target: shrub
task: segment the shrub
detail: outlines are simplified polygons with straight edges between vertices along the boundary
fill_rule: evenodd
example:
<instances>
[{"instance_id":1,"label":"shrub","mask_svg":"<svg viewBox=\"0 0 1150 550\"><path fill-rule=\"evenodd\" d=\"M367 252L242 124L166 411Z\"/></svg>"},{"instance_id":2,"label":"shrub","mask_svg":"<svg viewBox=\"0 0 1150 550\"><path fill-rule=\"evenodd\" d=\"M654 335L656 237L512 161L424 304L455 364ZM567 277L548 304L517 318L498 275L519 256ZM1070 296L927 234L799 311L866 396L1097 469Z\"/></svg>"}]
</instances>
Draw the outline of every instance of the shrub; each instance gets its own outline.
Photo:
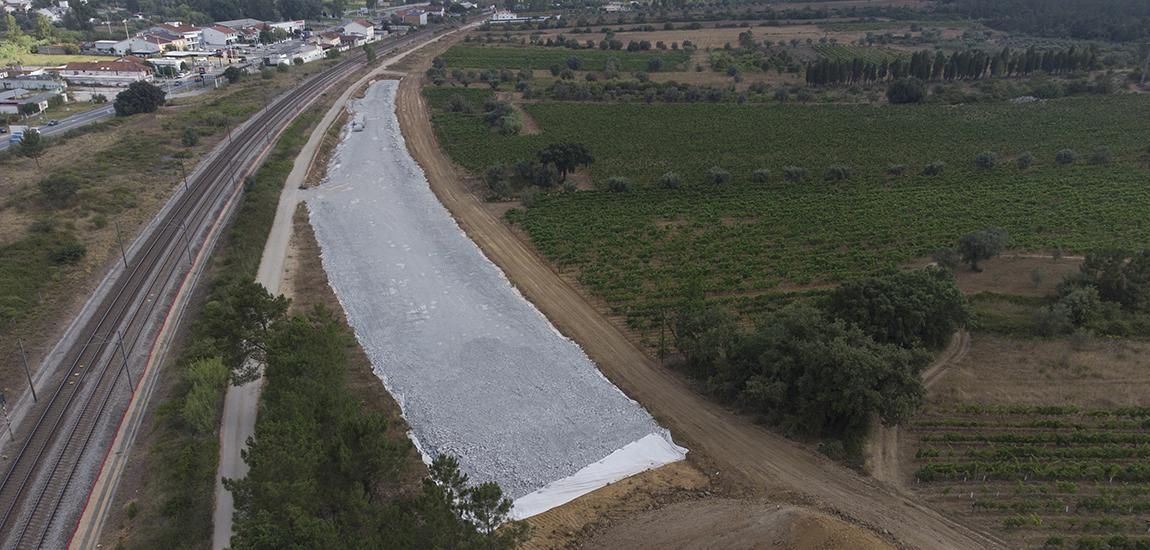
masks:
<instances>
[{"instance_id":1,"label":"shrub","mask_svg":"<svg viewBox=\"0 0 1150 550\"><path fill-rule=\"evenodd\" d=\"M657 182L658 187L664 189L678 189L681 185L681 177L676 172L669 172L662 175Z\"/></svg>"},{"instance_id":2,"label":"shrub","mask_svg":"<svg viewBox=\"0 0 1150 550\"><path fill-rule=\"evenodd\" d=\"M285 73L289 72L290 68L289 65L285 64L277 64L276 67L276 71L281 73Z\"/></svg>"},{"instance_id":3,"label":"shrub","mask_svg":"<svg viewBox=\"0 0 1150 550\"><path fill-rule=\"evenodd\" d=\"M260 70L261 79L266 80L270 80L274 78L274 74L271 69L265 68Z\"/></svg>"},{"instance_id":4,"label":"shrub","mask_svg":"<svg viewBox=\"0 0 1150 550\"><path fill-rule=\"evenodd\" d=\"M785 166L783 169L785 179L792 182L798 182L804 180L807 175L807 170L803 168L795 166Z\"/></svg>"},{"instance_id":5,"label":"shrub","mask_svg":"<svg viewBox=\"0 0 1150 550\"><path fill-rule=\"evenodd\" d=\"M70 243L62 246L51 253L50 256L51 261L57 264L74 264L80 261L86 254L86 248L82 245L78 243Z\"/></svg>"},{"instance_id":6,"label":"shrub","mask_svg":"<svg viewBox=\"0 0 1150 550\"><path fill-rule=\"evenodd\" d=\"M725 184L730 182L731 178L731 173L717 166L712 166L707 172L707 180L713 184Z\"/></svg>"},{"instance_id":7,"label":"shrub","mask_svg":"<svg viewBox=\"0 0 1150 550\"><path fill-rule=\"evenodd\" d=\"M892 164L887 167L886 173L891 176L900 176L904 174L906 170L907 166L904 164Z\"/></svg>"},{"instance_id":8,"label":"shrub","mask_svg":"<svg viewBox=\"0 0 1150 550\"><path fill-rule=\"evenodd\" d=\"M537 204L539 197L541 194L540 190L536 187L527 187L520 192L520 200L524 207L530 208Z\"/></svg>"},{"instance_id":9,"label":"shrub","mask_svg":"<svg viewBox=\"0 0 1150 550\"><path fill-rule=\"evenodd\" d=\"M921 80L913 78L904 78L891 83L888 87L886 93L888 100L891 104L909 104L921 102L925 96L925 85Z\"/></svg>"},{"instance_id":10,"label":"shrub","mask_svg":"<svg viewBox=\"0 0 1150 550\"><path fill-rule=\"evenodd\" d=\"M1023 152L1016 158L1015 162L1017 167L1021 170L1025 170L1029 168L1033 163L1035 159L1033 155L1029 152Z\"/></svg>"},{"instance_id":11,"label":"shrub","mask_svg":"<svg viewBox=\"0 0 1150 550\"><path fill-rule=\"evenodd\" d=\"M751 175L750 180L755 183L767 183L770 178L770 171L766 169L758 169L753 171Z\"/></svg>"},{"instance_id":12,"label":"shrub","mask_svg":"<svg viewBox=\"0 0 1150 550\"><path fill-rule=\"evenodd\" d=\"M69 205L74 198L80 186L80 182L78 178L70 175L54 175L41 180L38 185L40 194L44 203L54 208L61 208Z\"/></svg>"},{"instance_id":13,"label":"shrub","mask_svg":"<svg viewBox=\"0 0 1150 550\"><path fill-rule=\"evenodd\" d=\"M607 187L609 191L619 193L631 191L631 182L626 178L618 176L608 178Z\"/></svg>"},{"instance_id":14,"label":"shrub","mask_svg":"<svg viewBox=\"0 0 1150 550\"><path fill-rule=\"evenodd\" d=\"M223 76L227 79L228 82L233 84L238 82L242 79L243 73L241 70L234 66L230 66L223 72Z\"/></svg>"},{"instance_id":15,"label":"shrub","mask_svg":"<svg viewBox=\"0 0 1150 550\"><path fill-rule=\"evenodd\" d=\"M189 147L197 145L199 141L199 136L195 129L191 127L186 127L183 132L181 140L184 146Z\"/></svg>"},{"instance_id":16,"label":"shrub","mask_svg":"<svg viewBox=\"0 0 1150 550\"><path fill-rule=\"evenodd\" d=\"M828 168L824 174L824 179L828 181L836 181L849 179L851 176L851 171L849 167L844 165L833 165Z\"/></svg>"},{"instance_id":17,"label":"shrub","mask_svg":"<svg viewBox=\"0 0 1150 550\"><path fill-rule=\"evenodd\" d=\"M304 64L304 60L299 57L297 57L293 59L293 64L298 66Z\"/></svg>"},{"instance_id":18,"label":"shrub","mask_svg":"<svg viewBox=\"0 0 1150 550\"><path fill-rule=\"evenodd\" d=\"M1109 148L1105 146L1100 146L1095 148L1090 157L1090 163L1096 165L1109 164L1112 156Z\"/></svg>"},{"instance_id":19,"label":"shrub","mask_svg":"<svg viewBox=\"0 0 1150 550\"><path fill-rule=\"evenodd\" d=\"M941 161L936 161L926 165L923 170L923 175L928 176L936 176L942 174L945 168L945 163Z\"/></svg>"},{"instance_id":20,"label":"shrub","mask_svg":"<svg viewBox=\"0 0 1150 550\"><path fill-rule=\"evenodd\" d=\"M1075 162L1078 153L1071 149L1062 149L1057 152L1055 159L1057 164L1064 165L1069 165Z\"/></svg>"},{"instance_id":21,"label":"shrub","mask_svg":"<svg viewBox=\"0 0 1150 550\"><path fill-rule=\"evenodd\" d=\"M959 265L961 261L961 257L957 250L949 248L944 248L935 251L932 256L933 261L941 268L951 271L954 271Z\"/></svg>"},{"instance_id":22,"label":"shrub","mask_svg":"<svg viewBox=\"0 0 1150 550\"><path fill-rule=\"evenodd\" d=\"M975 166L982 169L991 169L995 167L997 163L997 157L992 151L984 151L977 154L975 158Z\"/></svg>"}]
</instances>

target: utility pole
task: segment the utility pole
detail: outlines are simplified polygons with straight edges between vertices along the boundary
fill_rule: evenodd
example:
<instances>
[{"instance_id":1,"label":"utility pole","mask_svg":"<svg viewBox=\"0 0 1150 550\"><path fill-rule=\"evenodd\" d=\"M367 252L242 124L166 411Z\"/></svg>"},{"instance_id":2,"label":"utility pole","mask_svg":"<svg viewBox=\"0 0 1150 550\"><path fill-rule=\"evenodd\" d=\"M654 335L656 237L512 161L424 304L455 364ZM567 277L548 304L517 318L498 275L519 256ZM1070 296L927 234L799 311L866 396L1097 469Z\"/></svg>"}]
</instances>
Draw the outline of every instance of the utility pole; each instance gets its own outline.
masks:
<instances>
[{"instance_id":1,"label":"utility pole","mask_svg":"<svg viewBox=\"0 0 1150 550\"><path fill-rule=\"evenodd\" d=\"M179 162L184 181L185 189L186 192L189 191L189 187L188 178L184 164L182 160Z\"/></svg>"},{"instance_id":2,"label":"utility pole","mask_svg":"<svg viewBox=\"0 0 1150 550\"><path fill-rule=\"evenodd\" d=\"M121 332L117 329L118 346L121 352L122 360L122 368L128 381L130 393L134 393L134 385L131 378L130 371L128 368L127 358L123 343Z\"/></svg>"},{"instance_id":3,"label":"utility pole","mask_svg":"<svg viewBox=\"0 0 1150 550\"><path fill-rule=\"evenodd\" d=\"M37 402L37 397L33 381L31 377L25 350L22 344L22 339L18 338L18 345L21 355L23 366L29 383L29 387L32 393L34 403Z\"/></svg>"},{"instance_id":4,"label":"utility pole","mask_svg":"<svg viewBox=\"0 0 1150 550\"><path fill-rule=\"evenodd\" d=\"M128 265L126 259L126 255L122 239L122 236L119 225L118 220L114 220L117 236L118 241L122 256L123 263L126 271Z\"/></svg>"}]
</instances>

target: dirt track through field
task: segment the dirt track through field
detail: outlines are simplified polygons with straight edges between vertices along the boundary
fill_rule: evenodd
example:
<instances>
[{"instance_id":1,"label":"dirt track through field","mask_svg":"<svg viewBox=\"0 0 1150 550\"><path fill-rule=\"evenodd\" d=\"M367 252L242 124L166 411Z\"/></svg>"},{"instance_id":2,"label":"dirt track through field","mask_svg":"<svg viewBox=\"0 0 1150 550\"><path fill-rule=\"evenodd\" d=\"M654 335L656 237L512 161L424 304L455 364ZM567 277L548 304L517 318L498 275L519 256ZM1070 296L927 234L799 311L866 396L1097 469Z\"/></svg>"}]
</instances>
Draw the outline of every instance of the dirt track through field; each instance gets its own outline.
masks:
<instances>
[{"instance_id":1,"label":"dirt track through field","mask_svg":"<svg viewBox=\"0 0 1150 550\"><path fill-rule=\"evenodd\" d=\"M898 426L887 427L882 425L876 420L868 438L867 450L868 460L872 476L876 479L899 489L904 488L899 457L900 445L900 431ZM928 390L939 380L949 367L961 361L970 350L971 336L967 330L960 330L954 334L949 345L922 374L924 389Z\"/></svg>"},{"instance_id":2,"label":"dirt track through field","mask_svg":"<svg viewBox=\"0 0 1150 550\"><path fill-rule=\"evenodd\" d=\"M978 549L1007 547L1001 541L958 524L885 484L850 471L705 399L689 388L674 373L659 366L634 345L523 241L483 207L479 199L466 189L463 178L437 144L421 89L422 66L416 66L401 83L397 104L398 115L409 150L425 171L433 191L484 253L502 269L515 286L545 314L563 334L579 343L609 379L644 406L665 426L671 430L677 442L709 458L720 469L718 475L752 489L758 493L838 513L883 533L888 533L904 546L919 548Z\"/></svg>"}]
</instances>

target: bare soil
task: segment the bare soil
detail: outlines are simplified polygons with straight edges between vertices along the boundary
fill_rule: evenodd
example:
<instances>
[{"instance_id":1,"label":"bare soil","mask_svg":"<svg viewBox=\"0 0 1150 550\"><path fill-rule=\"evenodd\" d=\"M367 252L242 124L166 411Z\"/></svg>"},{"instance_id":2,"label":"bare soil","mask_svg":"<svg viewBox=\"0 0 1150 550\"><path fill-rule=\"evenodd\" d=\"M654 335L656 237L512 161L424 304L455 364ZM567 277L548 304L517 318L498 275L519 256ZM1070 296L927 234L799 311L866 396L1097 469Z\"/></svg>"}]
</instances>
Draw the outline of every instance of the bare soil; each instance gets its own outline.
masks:
<instances>
[{"instance_id":1,"label":"bare soil","mask_svg":"<svg viewBox=\"0 0 1150 550\"><path fill-rule=\"evenodd\" d=\"M1067 339L1025 339L975 333L969 353L951 366L948 372L932 389L929 395L929 404L936 405L963 403L1013 404L1072 404L1087 408L1097 408L1146 405L1146 396L1150 394L1150 343L1122 339L1096 338L1091 341L1077 344Z\"/></svg>"},{"instance_id":2,"label":"bare soil","mask_svg":"<svg viewBox=\"0 0 1150 550\"><path fill-rule=\"evenodd\" d=\"M1036 254L1009 254L979 263L982 272L974 272L966 266L961 266L955 270L956 283L961 290L968 295L983 292L1024 296L1046 296L1054 293L1058 285L1066 276L1078 271L1083 260L1082 256L1067 256L1056 259L1048 255ZM908 267L921 267L930 264L932 260L924 258L909 263Z\"/></svg>"},{"instance_id":3,"label":"bare soil","mask_svg":"<svg viewBox=\"0 0 1150 550\"><path fill-rule=\"evenodd\" d=\"M662 548L697 549L776 549L799 550L851 549L863 550L896 548L891 544L862 529L844 526L840 520L805 508L768 502L750 502L726 499L713 499L703 501L678 503L640 514L591 537L582 547L608 549Z\"/></svg>"},{"instance_id":4,"label":"bare soil","mask_svg":"<svg viewBox=\"0 0 1150 550\"><path fill-rule=\"evenodd\" d=\"M435 140L427 107L421 94L421 72L438 49L426 50L419 63L412 62L412 75L401 81L397 111L409 150L423 168L433 190L463 228L491 260L501 267L511 282L549 318L562 333L580 343L602 372L626 393L644 405L685 446L715 465L712 480L742 487L755 495L828 513L866 527L907 546L923 548L991 548L1007 546L996 538L970 529L890 487L831 462L810 449L764 429L743 416L731 413L692 390L676 373L659 366L627 338L587 300L574 285L560 277L551 266L484 206L484 202L467 189L465 173L454 166ZM674 528L672 521L659 529Z\"/></svg>"}]
</instances>

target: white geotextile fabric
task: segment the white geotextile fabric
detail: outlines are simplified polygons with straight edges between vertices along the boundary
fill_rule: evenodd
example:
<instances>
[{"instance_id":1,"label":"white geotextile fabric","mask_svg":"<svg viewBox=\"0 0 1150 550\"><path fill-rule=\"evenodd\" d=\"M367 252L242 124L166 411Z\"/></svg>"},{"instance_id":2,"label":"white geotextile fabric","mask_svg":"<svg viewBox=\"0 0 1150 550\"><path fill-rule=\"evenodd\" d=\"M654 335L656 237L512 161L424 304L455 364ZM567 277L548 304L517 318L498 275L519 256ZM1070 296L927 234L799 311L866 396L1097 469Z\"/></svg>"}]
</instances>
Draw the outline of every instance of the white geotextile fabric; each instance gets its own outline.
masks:
<instances>
[{"instance_id":1,"label":"white geotextile fabric","mask_svg":"<svg viewBox=\"0 0 1150 550\"><path fill-rule=\"evenodd\" d=\"M590 464L569 477L555 481L536 491L515 500L511 515L515 519L523 519L546 511L594 490L644 471L683 459L688 450L674 444L667 432L650 434L617 450L600 461Z\"/></svg>"},{"instance_id":2,"label":"white geotextile fabric","mask_svg":"<svg viewBox=\"0 0 1150 550\"><path fill-rule=\"evenodd\" d=\"M411 436L426 459L444 453L456 455L473 483L496 480L514 500L531 494L518 508L538 513L598 487L652 467L682 459L685 450L677 447L643 408L612 385L574 342L562 336L507 280L460 229L429 188L421 169L408 153L394 112L396 81L380 81L353 108L366 122L363 132L347 132L329 167L327 182L306 194L326 273L373 368L396 399L412 429Z\"/></svg>"}]
</instances>

